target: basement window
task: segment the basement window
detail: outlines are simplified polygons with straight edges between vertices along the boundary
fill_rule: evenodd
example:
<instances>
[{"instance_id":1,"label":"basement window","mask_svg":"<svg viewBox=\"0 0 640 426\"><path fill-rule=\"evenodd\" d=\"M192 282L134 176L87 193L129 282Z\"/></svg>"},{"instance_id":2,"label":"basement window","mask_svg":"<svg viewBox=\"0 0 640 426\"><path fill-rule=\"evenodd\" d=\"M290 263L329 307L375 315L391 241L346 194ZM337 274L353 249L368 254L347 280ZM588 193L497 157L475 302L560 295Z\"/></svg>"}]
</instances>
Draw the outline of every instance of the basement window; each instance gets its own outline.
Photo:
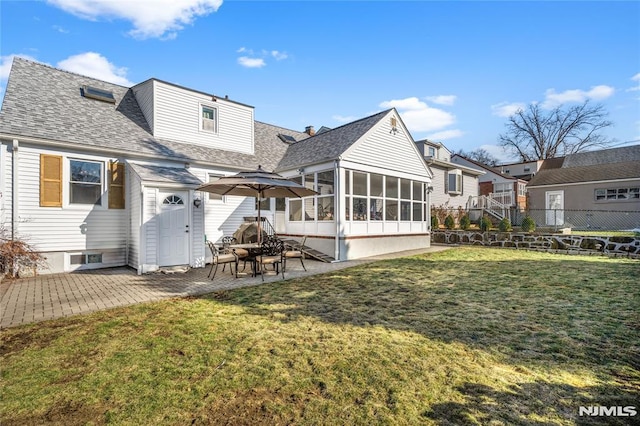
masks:
<instances>
[{"instance_id":1,"label":"basement window","mask_svg":"<svg viewBox=\"0 0 640 426\"><path fill-rule=\"evenodd\" d=\"M78 265L91 264L102 263L102 253L95 254L70 254L70 265Z\"/></svg>"},{"instance_id":2,"label":"basement window","mask_svg":"<svg viewBox=\"0 0 640 426\"><path fill-rule=\"evenodd\" d=\"M115 98L112 92L85 85L82 89L83 95L84 97L110 103L116 103Z\"/></svg>"}]
</instances>

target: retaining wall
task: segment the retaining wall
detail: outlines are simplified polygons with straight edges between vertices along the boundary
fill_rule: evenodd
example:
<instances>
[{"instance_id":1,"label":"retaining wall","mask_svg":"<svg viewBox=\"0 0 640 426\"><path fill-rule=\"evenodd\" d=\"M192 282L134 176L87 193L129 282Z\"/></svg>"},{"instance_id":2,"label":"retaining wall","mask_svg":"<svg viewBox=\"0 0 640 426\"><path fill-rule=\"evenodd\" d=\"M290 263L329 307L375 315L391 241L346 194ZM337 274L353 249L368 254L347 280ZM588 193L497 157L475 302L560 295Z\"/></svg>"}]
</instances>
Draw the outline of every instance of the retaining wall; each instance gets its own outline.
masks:
<instances>
[{"instance_id":1,"label":"retaining wall","mask_svg":"<svg viewBox=\"0 0 640 426\"><path fill-rule=\"evenodd\" d=\"M640 237L602 236L593 236L534 233L508 232L490 232L451 230L436 230L431 232L431 242L442 244L458 244L479 245L493 247L539 250L575 254L603 254L607 255L640 258Z\"/></svg>"}]
</instances>

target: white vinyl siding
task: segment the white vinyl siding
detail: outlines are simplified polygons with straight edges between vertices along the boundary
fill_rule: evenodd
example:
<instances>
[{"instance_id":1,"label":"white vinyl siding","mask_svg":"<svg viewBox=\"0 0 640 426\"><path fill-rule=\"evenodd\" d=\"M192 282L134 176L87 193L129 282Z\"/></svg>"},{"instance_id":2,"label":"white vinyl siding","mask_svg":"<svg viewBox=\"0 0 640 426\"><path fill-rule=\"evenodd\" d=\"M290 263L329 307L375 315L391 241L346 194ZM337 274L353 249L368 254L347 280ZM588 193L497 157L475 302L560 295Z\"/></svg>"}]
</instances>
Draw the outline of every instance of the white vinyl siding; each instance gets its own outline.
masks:
<instances>
[{"instance_id":1,"label":"white vinyl siding","mask_svg":"<svg viewBox=\"0 0 640 426\"><path fill-rule=\"evenodd\" d=\"M132 89L136 99L150 128L153 134L154 126L154 110L153 106L154 98L153 94L154 92L154 80L149 80L136 86Z\"/></svg>"},{"instance_id":2,"label":"white vinyl siding","mask_svg":"<svg viewBox=\"0 0 640 426\"><path fill-rule=\"evenodd\" d=\"M7 183L11 183L11 171L10 152L8 152L8 145L0 144L0 228L3 228L6 232L10 232L11 205L11 201L10 197L11 193L10 188Z\"/></svg>"},{"instance_id":3,"label":"white vinyl siding","mask_svg":"<svg viewBox=\"0 0 640 426\"><path fill-rule=\"evenodd\" d=\"M190 206L192 213L192 217L190 229L191 247L192 245L190 262L192 267L201 267L205 266L205 260L206 254L204 240L204 214L205 204L203 201L197 209L191 201ZM202 195L199 193L195 193L193 199L198 198L202 200Z\"/></svg>"},{"instance_id":4,"label":"white vinyl siding","mask_svg":"<svg viewBox=\"0 0 640 426\"><path fill-rule=\"evenodd\" d=\"M142 239L144 264L149 265L157 266L157 237L158 233L157 222L157 204L158 190L155 188L147 188L143 187L143 198L142 202L143 216Z\"/></svg>"},{"instance_id":5,"label":"white vinyl siding","mask_svg":"<svg viewBox=\"0 0 640 426\"><path fill-rule=\"evenodd\" d=\"M348 150L343 157L344 160L373 167L377 167L392 171L399 171L420 176L429 177L429 172L415 144L402 126L398 125L396 134L392 134L391 118L393 114L392 112L375 126L372 131Z\"/></svg>"},{"instance_id":6,"label":"white vinyl siding","mask_svg":"<svg viewBox=\"0 0 640 426\"><path fill-rule=\"evenodd\" d=\"M128 182L129 190L129 197L130 202L127 204L130 211L130 227L129 250L129 254L128 265L133 268L138 269L140 265L140 246L142 229L141 212L141 191L142 191L140 178L136 173L132 172L131 168L127 166L127 173L125 182Z\"/></svg>"},{"instance_id":7,"label":"white vinyl siding","mask_svg":"<svg viewBox=\"0 0 640 426\"><path fill-rule=\"evenodd\" d=\"M36 247L40 251L60 251L109 250L113 253L104 259L110 263L124 265L127 234L127 212L123 209L109 209L92 205L69 205L68 183L69 177L68 165L63 169L63 177L65 184L63 198L64 202L62 208L40 207L39 192L40 154L60 155L64 157L67 164L70 157L102 162L106 165L112 158L92 156L76 153L66 153L50 150L40 150L20 144L19 218L20 222L19 230L20 236Z\"/></svg>"},{"instance_id":8,"label":"white vinyl siding","mask_svg":"<svg viewBox=\"0 0 640 426\"><path fill-rule=\"evenodd\" d=\"M156 81L154 96L154 136L187 143L231 151L253 154L254 150L254 112L252 107L242 105L222 99L218 99L214 102L210 96L171 85ZM216 111L216 121L217 133L201 131L201 105L215 105Z\"/></svg>"},{"instance_id":9,"label":"white vinyl siding","mask_svg":"<svg viewBox=\"0 0 640 426\"><path fill-rule=\"evenodd\" d=\"M226 196L209 198L208 193L202 192L200 197L203 201L200 209L193 210L200 210L199 214L204 214L203 218L199 219L194 214L194 222L202 221L203 232L207 240L218 242L224 236L231 236L240 226L244 222L243 217L256 216L255 203L255 198L251 197ZM193 168L190 171L204 182L208 182L210 177L217 177L230 174L217 170L212 170ZM211 256L206 249L204 252L207 258ZM194 240L194 250L197 250L196 243ZM196 232L194 235L203 235ZM262 216L266 216L265 211Z\"/></svg>"}]
</instances>

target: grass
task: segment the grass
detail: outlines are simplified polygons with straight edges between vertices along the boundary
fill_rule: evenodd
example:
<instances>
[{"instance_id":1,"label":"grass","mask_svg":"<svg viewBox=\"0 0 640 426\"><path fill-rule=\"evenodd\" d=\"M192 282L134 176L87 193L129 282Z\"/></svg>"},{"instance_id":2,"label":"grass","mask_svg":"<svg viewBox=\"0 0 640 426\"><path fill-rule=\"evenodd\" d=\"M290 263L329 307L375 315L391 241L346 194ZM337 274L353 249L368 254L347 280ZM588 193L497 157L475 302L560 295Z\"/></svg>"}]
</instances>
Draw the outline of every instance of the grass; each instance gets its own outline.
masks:
<instances>
[{"instance_id":1,"label":"grass","mask_svg":"<svg viewBox=\"0 0 640 426\"><path fill-rule=\"evenodd\" d=\"M2 330L2 400L0 418L1 425L53 424L428 424L451 425L480 424L628 424L629 418L579 418L579 405L636 406L640 397L640 293L637 282L640 271L639 261L465 247L432 254L378 262L323 275L212 294L206 297L167 300Z\"/></svg>"}]
</instances>

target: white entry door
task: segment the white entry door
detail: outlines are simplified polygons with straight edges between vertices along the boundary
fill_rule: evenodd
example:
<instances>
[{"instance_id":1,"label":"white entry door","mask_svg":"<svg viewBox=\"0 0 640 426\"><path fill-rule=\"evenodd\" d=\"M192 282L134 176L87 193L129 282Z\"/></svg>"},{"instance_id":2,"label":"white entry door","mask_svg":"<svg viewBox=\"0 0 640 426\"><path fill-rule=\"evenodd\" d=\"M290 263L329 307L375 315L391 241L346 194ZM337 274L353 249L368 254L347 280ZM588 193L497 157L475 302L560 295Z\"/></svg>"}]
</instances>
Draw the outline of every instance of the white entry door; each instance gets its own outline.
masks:
<instances>
[{"instance_id":1,"label":"white entry door","mask_svg":"<svg viewBox=\"0 0 640 426\"><path fill-rule=\"evenodd\" d=\"M564 224L564 191L546 191L546 225L551 226L559 226Z\"/></svg>"},{"instance_id":2,"label":"white entry door","mask_svg":"<svg viewBox=\"0 0 640 426\"><path fill-rule=\"evenodd\" d=\"M158 219L159 238L158 245L158 258L159 266L163 266L184 265L189 263L189 231L188 210L188 193L185 191L177 191L173 192L159 192L160 212Z\"/></svg>"}]
</instances>

